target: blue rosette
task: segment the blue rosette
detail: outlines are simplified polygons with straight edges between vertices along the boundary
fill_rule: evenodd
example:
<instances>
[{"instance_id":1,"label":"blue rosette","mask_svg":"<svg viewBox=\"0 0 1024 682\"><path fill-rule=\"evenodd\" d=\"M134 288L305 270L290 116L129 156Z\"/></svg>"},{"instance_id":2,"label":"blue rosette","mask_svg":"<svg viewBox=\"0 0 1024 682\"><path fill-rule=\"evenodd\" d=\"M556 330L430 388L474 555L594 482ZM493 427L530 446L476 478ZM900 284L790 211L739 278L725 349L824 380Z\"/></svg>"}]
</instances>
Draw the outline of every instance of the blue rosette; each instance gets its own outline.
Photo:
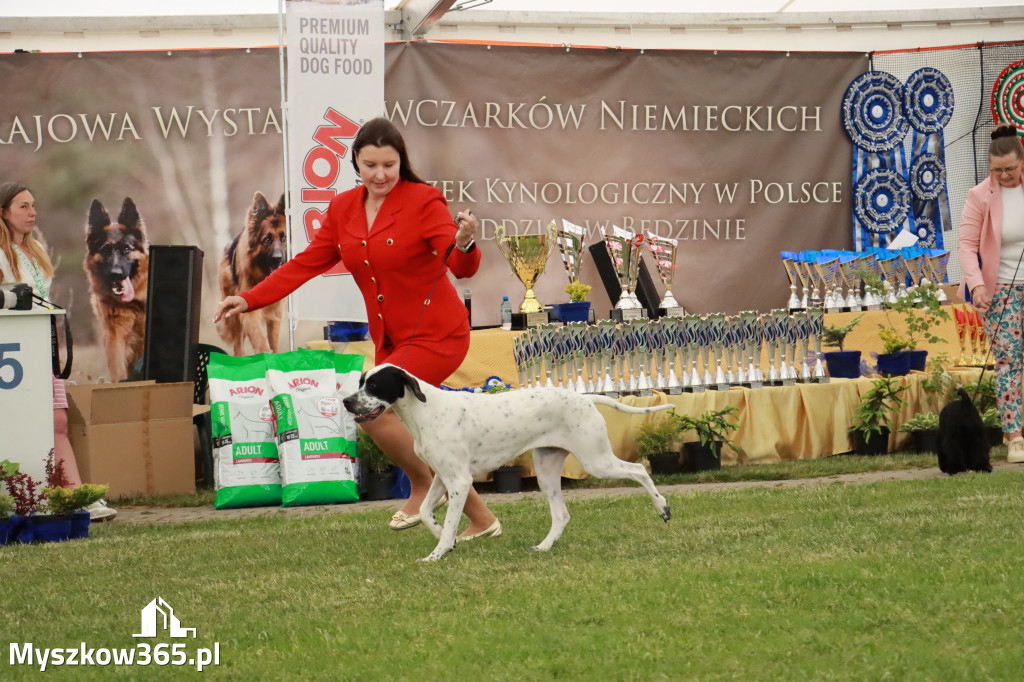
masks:
<instances>
[{"instance_id":1,"label":"blue rosette","mask_svg":"<svg viewBox=\"0 0 1024 682\"><path fill-rule=\"evenodd\" d=\"M867 172L857 183L854 190L853 205L854 213L865 229L875 234L890 234L898 231L905 221L911 210L911 194L909 185L902 175L888 169L879 168Z\"/></svg>"},{"instance_id":2,"label":"blue rosette","mask_svg":"<svg viewBox=\"0 0 1024 682\"><path fill-rule=\"evenodd\" d=\"M929 134L941 131L951 120L954 108L954 94L949 79L940 71L932 67L925 67L916 71L909 76L903 90L903 104L904 114L912 127L919 132Z\"/></svg>"},{"instance_id":3,"label":"blue rosette","mask_svg":"<svg viewBox=\"0 0 1024 682\"><path fill-rule=\"evenodd\" d=\"M946 170L944 161L939 155L932 153L923 153L914 158L910 172L910 183L912 192L916 198L927 201L936 199L945 191L946 181Z\"/></svg>"},{"instance_id":4,"label":"blue rosette","mask_svg":"<svg viewBox=\"0 0 1024 682\"><path fill-rule=\"evenodd\" d=\"M878 153L890 151L902 142L909 130L910 125L903 113L904 86L895 76L883 71L868 71L854 78L845 92L842 104L842 119L845 130L853 143L864 151Z\"/></svg>"}]
</instances>

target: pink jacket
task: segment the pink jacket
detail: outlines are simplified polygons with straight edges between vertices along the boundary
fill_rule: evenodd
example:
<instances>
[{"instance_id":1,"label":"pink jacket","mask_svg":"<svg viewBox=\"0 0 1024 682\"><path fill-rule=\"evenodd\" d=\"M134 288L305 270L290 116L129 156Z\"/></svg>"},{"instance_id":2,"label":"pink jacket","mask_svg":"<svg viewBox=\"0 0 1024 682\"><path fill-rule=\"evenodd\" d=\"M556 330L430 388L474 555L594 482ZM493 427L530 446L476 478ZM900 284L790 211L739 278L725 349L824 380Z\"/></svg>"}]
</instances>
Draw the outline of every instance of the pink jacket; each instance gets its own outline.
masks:
<instances>
[{"instance_id":1,"label":"pink jacket","mask_svg":"<svg viewBox=\"0 0 1024 682\"><path fill-rule=\"evenodd\" d=\"M963 210L958 245L959 264L964 274L958 294L966 301L965 293L984 283L990 294L994 293L1000 258L1003 209L1001 186L990 176L968 191ZM981 258L980 267L978 261L979 254Z\"/></svg>"}]
</instances>

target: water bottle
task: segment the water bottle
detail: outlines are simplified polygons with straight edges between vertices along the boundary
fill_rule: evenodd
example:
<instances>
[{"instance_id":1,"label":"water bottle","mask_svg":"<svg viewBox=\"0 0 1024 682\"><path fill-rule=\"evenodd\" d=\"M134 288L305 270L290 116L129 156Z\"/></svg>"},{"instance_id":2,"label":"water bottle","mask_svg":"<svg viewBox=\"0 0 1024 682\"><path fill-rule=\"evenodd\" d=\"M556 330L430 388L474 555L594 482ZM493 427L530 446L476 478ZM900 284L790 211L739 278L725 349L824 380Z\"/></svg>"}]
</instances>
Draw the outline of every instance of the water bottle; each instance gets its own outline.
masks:
<instances>
[{"instance_id":1,"label":"water bottle","mask_svg":"<svg viewBox=\"0 0 1024 682\"><path fill-rule=\"evenodd\" d=\"M472 325L472 294L471 290L467 288L468 289L464 289L463 295L464 303L467 309L467 316L470 322L471 327Z\"/></svg>"},{"instance_id":2,"label":"water bottle","mask_svg":"<svg viewBox=\"0 0 1024 682\"><path fill-rule=\"evenodd\" d=\"M511 330L512 312L511 304L508 297L504 295L501 306L501 327L505 330Z\"/></svg>"}]
</instances>

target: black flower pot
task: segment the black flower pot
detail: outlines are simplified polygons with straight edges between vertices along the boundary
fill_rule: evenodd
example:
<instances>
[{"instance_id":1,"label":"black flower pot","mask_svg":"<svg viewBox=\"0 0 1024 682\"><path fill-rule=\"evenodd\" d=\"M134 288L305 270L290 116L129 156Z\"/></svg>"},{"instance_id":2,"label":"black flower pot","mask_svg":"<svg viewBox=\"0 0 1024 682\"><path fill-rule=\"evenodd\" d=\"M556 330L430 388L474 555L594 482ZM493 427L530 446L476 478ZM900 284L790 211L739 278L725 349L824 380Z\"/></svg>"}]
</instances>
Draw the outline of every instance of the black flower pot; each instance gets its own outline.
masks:
<instances>
[{"instance_id":1,"label":"black flower pot","mask_svg":"<svg viewBox=\"0 0 1024 682\"><path fill-rule=\"evenodd\" d=\"M394 468L388 471L379 473L375 472L370 472L366 474L366 493L363 499L372 501L392 499L391 491L396 481L397 472Z\"/></svg>"},{"instance_id":2,"label":"black flower pot","mask_svg":"<svg viewBox=\"0 0 1024 682\"><path fill-rule=\"evenodd\" d=\"M860 455L885 455L888 451L888 444L890 432L889 427L882 427L880 433L872 432L868 433L866 437L862 431L854 431L854 453Z\"/></svg>"},{"instance_id":3,"label":"black flower pot","mask_svg":"<svg viewBox=\"0 0 1024 682\"><path fill-rule=\"evenodd\" d=\"M522 475L523 467L519 466L502 466L495 470L492 475L494 491L498 493L517 493L521 491L522 487Z\"/></svg>"},{"instance_id":4,"label":"black flower pot","mask_svg":"<svg viewBox=\"0 0 1024 682\"><path fill-rule=\"evenodd\" d=\"M915 451L919 453L933 453L937 452L938 434L938 429L929 429L925 430L919 430L913 432L915 444Z\"/></svg>"},{"instance_id":5,"label":"black flower pot","mask_svg":"<svg viewBox=\"0 0 1024 682\"><path fill-rule=\"evenodd\" d=\"M665 475L677 474L682 471L681 460L681 452L663 452L648 455L647 459L650 465L652 474Z\"/></svg>"},{"instance_id":6,"label":"black flower pot","mask_svg":"<svg viewBox=\"0 0 1024 682\"><path fill-rule=\"evenodd\" d=\"M839 351L823 353L829 376L835 378L858 378L860 374L861 351L857 350Z\"/></svg>"},{"instance_id":7,"label":"black flower pot","mask_svg":"<svg viewBox=\"0 0 1024 682\"><path fill-rule=\"evenodd\" d=\"M721 469L720 453L723 446L721 442L714 441L715 450L712 450L711 445L702 445L699 441L683 443L683 472L695 472Z\"/></svg>"}]
</instances>

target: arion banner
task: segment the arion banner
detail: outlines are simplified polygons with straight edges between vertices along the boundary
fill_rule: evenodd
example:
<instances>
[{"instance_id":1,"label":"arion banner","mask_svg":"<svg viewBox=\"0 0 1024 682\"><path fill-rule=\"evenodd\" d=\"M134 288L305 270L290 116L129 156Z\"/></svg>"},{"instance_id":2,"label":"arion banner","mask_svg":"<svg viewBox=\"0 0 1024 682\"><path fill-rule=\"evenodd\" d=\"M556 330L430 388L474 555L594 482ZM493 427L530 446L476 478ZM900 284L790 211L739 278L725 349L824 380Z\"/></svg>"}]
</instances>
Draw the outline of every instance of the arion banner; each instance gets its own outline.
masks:
<instances>
[{"instance_id":1,"label":"arion banner","mask_svg":"<svg viewBox=\"0 0 1024 682\"><path fill-rule=\"evenodd\" d=\"M325 215L329 201L337 194L355 186L349 146L361 123L383 114L384 88L384 13L382 0L368 0L357 5L314 1L288 2L286 17L287 21L288 148L291 230L294 252L300 251L311 242ZM303 285L294 295L294 311L299 319L322 320L366 320L365 309L357 286L340 262L335 268Z\"/></svg>"}]
</instances>

